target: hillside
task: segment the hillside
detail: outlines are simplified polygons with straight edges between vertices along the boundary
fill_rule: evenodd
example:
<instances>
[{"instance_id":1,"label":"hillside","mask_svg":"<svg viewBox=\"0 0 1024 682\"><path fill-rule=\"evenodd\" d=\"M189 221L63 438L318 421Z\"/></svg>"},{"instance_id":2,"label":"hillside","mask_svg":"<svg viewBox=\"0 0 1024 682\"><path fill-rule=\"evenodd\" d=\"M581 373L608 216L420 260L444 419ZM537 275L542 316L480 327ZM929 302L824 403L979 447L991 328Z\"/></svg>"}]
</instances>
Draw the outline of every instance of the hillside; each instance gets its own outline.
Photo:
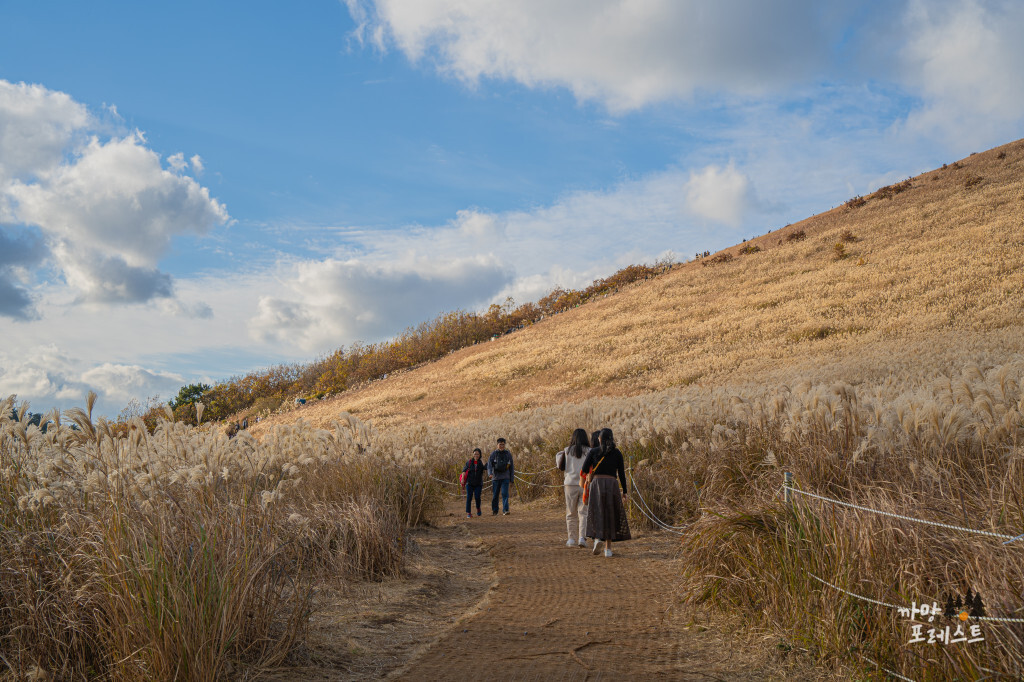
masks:
<instances>
[{"instance_id":1,"label":"hillside","mask_svg":"<svg viewBox=\"0 0 1024 682\"><path fill-rule=\"evenodd\" d=\"M1018 141L961 160L700 260L680 265L667 274L574 309L507 336L458 351L442 360L264 421L260 427L301 418L322 425L344 410L379 424L459 421L600 396L634 395L682 385L718 386L739 383L784 382L798 374L826 381L836 376L881 379L909 362L928 374L944 373L966 359L988 364L1020 352L1024 249L1024 142Z\"/></svg>"}]
</instances>

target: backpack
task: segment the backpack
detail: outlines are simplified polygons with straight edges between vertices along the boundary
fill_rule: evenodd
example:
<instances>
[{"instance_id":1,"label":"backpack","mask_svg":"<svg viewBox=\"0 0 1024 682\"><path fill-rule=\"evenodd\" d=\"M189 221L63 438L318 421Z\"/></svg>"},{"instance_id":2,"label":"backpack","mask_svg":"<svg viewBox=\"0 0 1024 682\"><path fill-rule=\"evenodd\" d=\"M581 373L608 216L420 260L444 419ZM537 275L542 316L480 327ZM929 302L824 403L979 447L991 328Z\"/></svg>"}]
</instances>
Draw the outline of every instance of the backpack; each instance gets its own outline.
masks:
<instances>
[{"instance_id":1,"label":"backpack","mask_svg":"<svg viewBox=\"0 0 1024 682\"><path fill-rule=\"evenodd\" d=\"M507 472L509 467L509 461L510 459L508 453L503 451L496 451L495 459L492 467L495 474L501 474Z\"/></svg>"}]
</instances>

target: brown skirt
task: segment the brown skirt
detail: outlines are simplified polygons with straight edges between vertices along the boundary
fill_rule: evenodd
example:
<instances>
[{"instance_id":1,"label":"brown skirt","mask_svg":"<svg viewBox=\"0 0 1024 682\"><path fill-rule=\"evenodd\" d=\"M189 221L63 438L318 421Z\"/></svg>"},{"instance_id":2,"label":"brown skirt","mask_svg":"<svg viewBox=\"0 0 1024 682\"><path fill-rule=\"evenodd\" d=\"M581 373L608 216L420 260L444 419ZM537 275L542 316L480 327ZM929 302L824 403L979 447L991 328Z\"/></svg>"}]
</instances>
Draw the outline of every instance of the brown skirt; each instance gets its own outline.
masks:
<instances>
[{"instance_id":1,"label":"brown skirt","mask_svg":"<svg viewBox=\"0 0 1024 682\"><path fill-rule=\"evenodd\" d=\"M587 517L587 537L594 538L598 540L618 542L632 539L618 481L614 478L598 476L590 484Z\"/></svg>"}]
</instances>

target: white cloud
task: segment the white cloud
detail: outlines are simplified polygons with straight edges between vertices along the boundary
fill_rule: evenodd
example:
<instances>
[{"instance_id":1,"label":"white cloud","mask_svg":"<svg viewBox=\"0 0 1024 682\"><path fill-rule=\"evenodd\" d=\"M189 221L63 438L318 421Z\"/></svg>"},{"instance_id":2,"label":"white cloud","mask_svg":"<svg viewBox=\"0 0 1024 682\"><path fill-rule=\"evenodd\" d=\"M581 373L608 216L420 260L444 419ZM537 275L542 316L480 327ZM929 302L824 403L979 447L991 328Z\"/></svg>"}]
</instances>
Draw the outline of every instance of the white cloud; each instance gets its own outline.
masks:
<instances>
[{"instance_id":1,"label":"white cloud","mask_svg":"<svg viewBox=\"0 0 1024 682\"><path fill-rule=\"evenodd\" d=\"M106 400L125 405L130 399L140 396L150 397L160 395L166 397L175 395L178 389L186 383L185 378L179 374L152 370L136 365L104 363L82 373L80 382L103 395Z\"/></svg>"},{"instance_id":2,"label":"white cloud","mask_svg":"<svg viewBox=\"0 0 1024 682\"><path fill-rule=\"evenodd\" d=\"M202 301L188 302L177 299L166 298L160 301L159 305L161 312L169 316L197 319L209 319L213 318L214 314L212 307L207 303Z\"/></svg>"},{"instance_id":3,"label":"white cloud","mask_svg":"<svg viewBox=\"0 0 1024 682\"><path fill-rule=\"evenodd\" d=\"M1019 37L1024 29L1024 4L1014 1L927 2L911 0L903 23L908 37L902 49L906 83L923 98L923 105L909 116L906 125L907 131L928 136L937 136L951 141L963 151L976 145L991 146L1018 135L1024 114L1024 44Z\"/></svg>"},{"instance_id":4,"label":"white cloud","mask_svg":"<svg viewBox=\"0 0 1024 682\"><path fill-rule=\"evenodd\" d=\"M741 225L743 221L759 204L749 178L735 168L734 163L724 167L710 165L699 171L691 173L689 180L686 184L686 195L690 212L708 220L733 227Z\"/></svg>"},{"instance_id":5,"label":"white cloud","mask_svg":"<svg viewBox=\"0 0 1024 682\"><path fill-rule=\"evenodd\" d=\"M613 110L622 111L671 98L692 96L697 90L760 93L777 86L802 81L824 69L829 60L828 39L837 23L831 20L835 13L805 0L785 0L769 3L758 0L720 0L711 4L702 0L525 0L485 3L474 0L345 0L358 26L353 35L360 41L374 43L383 50L393 45L414 61L432 60L440 71L471 83L485 77L515 80L527 86L567 86L580 100L600 100Z\"/></svg>"},{"instance_id":6,"label":"white cloud","mask_svg":"<svg viewBox=\"0 0 1024 682\"><path fill-rule=\"evenodd\" d=\"M90 119L85 107L64 93L51 91L39 85L16 84L0 79L0 188L12 178L29 178L51 169L60 163L76 132L86 127ZM0 221L3 221L2 200L0 200Z\"/></svg>"},{"instance_id":7,"label":"white cloud","mask_svg":"<svg viewBox=\"0 0 1024 682\"><path fill-rule=\"evenodd\" d=\"M83 404L88 391L93 390L99 395L99 413L114 414L133 397L173 394L185 381L182 376L172 373L152 370L136 365L104 363L81 371L81 360L70 355L54 344L45 344L34 348L17 358L0 353L0 395L15 394L34 403L34 410L41 411L54 406L65 408Z\"/></svg>"},{"instance_id":8,"label":"white cloud","mask_svg":"<svg viewBox=\"0 0 1024 682\"><path fill-rule=\"evenodd\" d=\"M283 279L290 297L260 297L258 314L249 322L252 335L259 340L296 345L308 350L325 350L358 340L374 340L391 335L401 328L426 320L445 310L480 307L513 281L510 269L501 267L493 258L477 257L443 260L428 259L410 263L392 265L340 260L307 261L294 265L290 276Z\"/></svg>"},{"instance_id":9,"label":"white cloud","mask_svg":"<svg viewBox=\"0 0 1024 682\"><path fill-rule=\"evenodd\" d=\"M208 190L183 173L190 167L181 152L166 159L170 170L162 168L160 155L147 147L142 132L106 139L86 134L94 125L84 107L63 93L49 91L39 85L14 85L0 79L0 224L23 224L38 227L67 283L78 290L85 301L108 303L138 302L173 295L172 279L156 267L175 237L187 234L202 234L229 219L225 207L210 196ZM192 170L202 170L201 160L195 155L191 161ZM29 295L21 289L21 303Z\"/></svg>"},{"instance_id":10,"label":"white cloud","mask_svg":"<svg viewBox=\"0 0 1024 682\"><path fill-rule=\"evenodd\" d=\"M170 169L176 173L182 173L187 169L188 164L185 160L183 152L178 152L168 157L167 162Z\"/></svg>"},{"instance_id":11,"label":"white cloud","mask_svg":"<svg viewBox=\"0 0 1024 682\"><path fill-rule=\"evenodd\" d=\"M384 233L362 232L348 251L340 250L335 258L286 264L278 274L286 293L260 298L259 309L248 325L254 340L321 351L359 340L375 340L392 335L404 327L430 319L441 311L459 308L477 309L510 296L519 302L534 300L556 286L579 288L626 265L652 261L671 249L683 254L707 247L709 241L738 238L739 232L721 228L720 223L736 230L754 213L765 210L765 203L757 201L752 181L732 164L726 167L709 166L694 174L676 168L623 182L606 190L571 192L550 206L494 214L476 209L460 210L449 224L432 227L416 226Z\"/></svg>"},{"instance_id":12,"label":"white cloud","mask_svg":"<svg viewBox=\"0 0 1024 682\"><path fill-rule=\"evenodd\" d=\"M37 225L49 235L103 252L120 256L131 266L153 266L166 251L174 235L200 234L227 220L226 209L192 178L178 175L162 168L159 155L144 146L141 135L133 134L125 138L102 142L94 138L83 148L76 159L49 172L37 183L14 182L7 192L15 201L15 214L22 222Z\"/></svg>"}]
</instances>

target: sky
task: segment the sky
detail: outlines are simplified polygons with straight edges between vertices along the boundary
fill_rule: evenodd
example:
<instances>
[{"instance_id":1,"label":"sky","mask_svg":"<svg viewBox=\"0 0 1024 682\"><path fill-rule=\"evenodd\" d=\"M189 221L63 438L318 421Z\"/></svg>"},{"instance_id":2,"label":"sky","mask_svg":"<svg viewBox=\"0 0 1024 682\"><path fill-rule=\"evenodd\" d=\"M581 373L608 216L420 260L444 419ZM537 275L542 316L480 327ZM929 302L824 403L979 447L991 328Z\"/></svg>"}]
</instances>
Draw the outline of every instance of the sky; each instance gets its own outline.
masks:
<instances>
[{"instance_id":1,"label":"sky","mask_svg":"<svg viewBox=\"0 0 1024 682\"><path fill-rule=\"evenodd\" d=\"M217 381L279 363L305 362L353 343L381 341L446 310L479 310L494 302L535 300L555 286L579 288L626 265L717 250L836 206L850 197L1024 136L1024 3L1007 0L774 0L332 0L156 3L0 0L0 395L16 394L36 411L82 405L89 389L98 392L98 412L114 417L131 399L172 398L185 383Z\"/></svg>"}]
</instances>

